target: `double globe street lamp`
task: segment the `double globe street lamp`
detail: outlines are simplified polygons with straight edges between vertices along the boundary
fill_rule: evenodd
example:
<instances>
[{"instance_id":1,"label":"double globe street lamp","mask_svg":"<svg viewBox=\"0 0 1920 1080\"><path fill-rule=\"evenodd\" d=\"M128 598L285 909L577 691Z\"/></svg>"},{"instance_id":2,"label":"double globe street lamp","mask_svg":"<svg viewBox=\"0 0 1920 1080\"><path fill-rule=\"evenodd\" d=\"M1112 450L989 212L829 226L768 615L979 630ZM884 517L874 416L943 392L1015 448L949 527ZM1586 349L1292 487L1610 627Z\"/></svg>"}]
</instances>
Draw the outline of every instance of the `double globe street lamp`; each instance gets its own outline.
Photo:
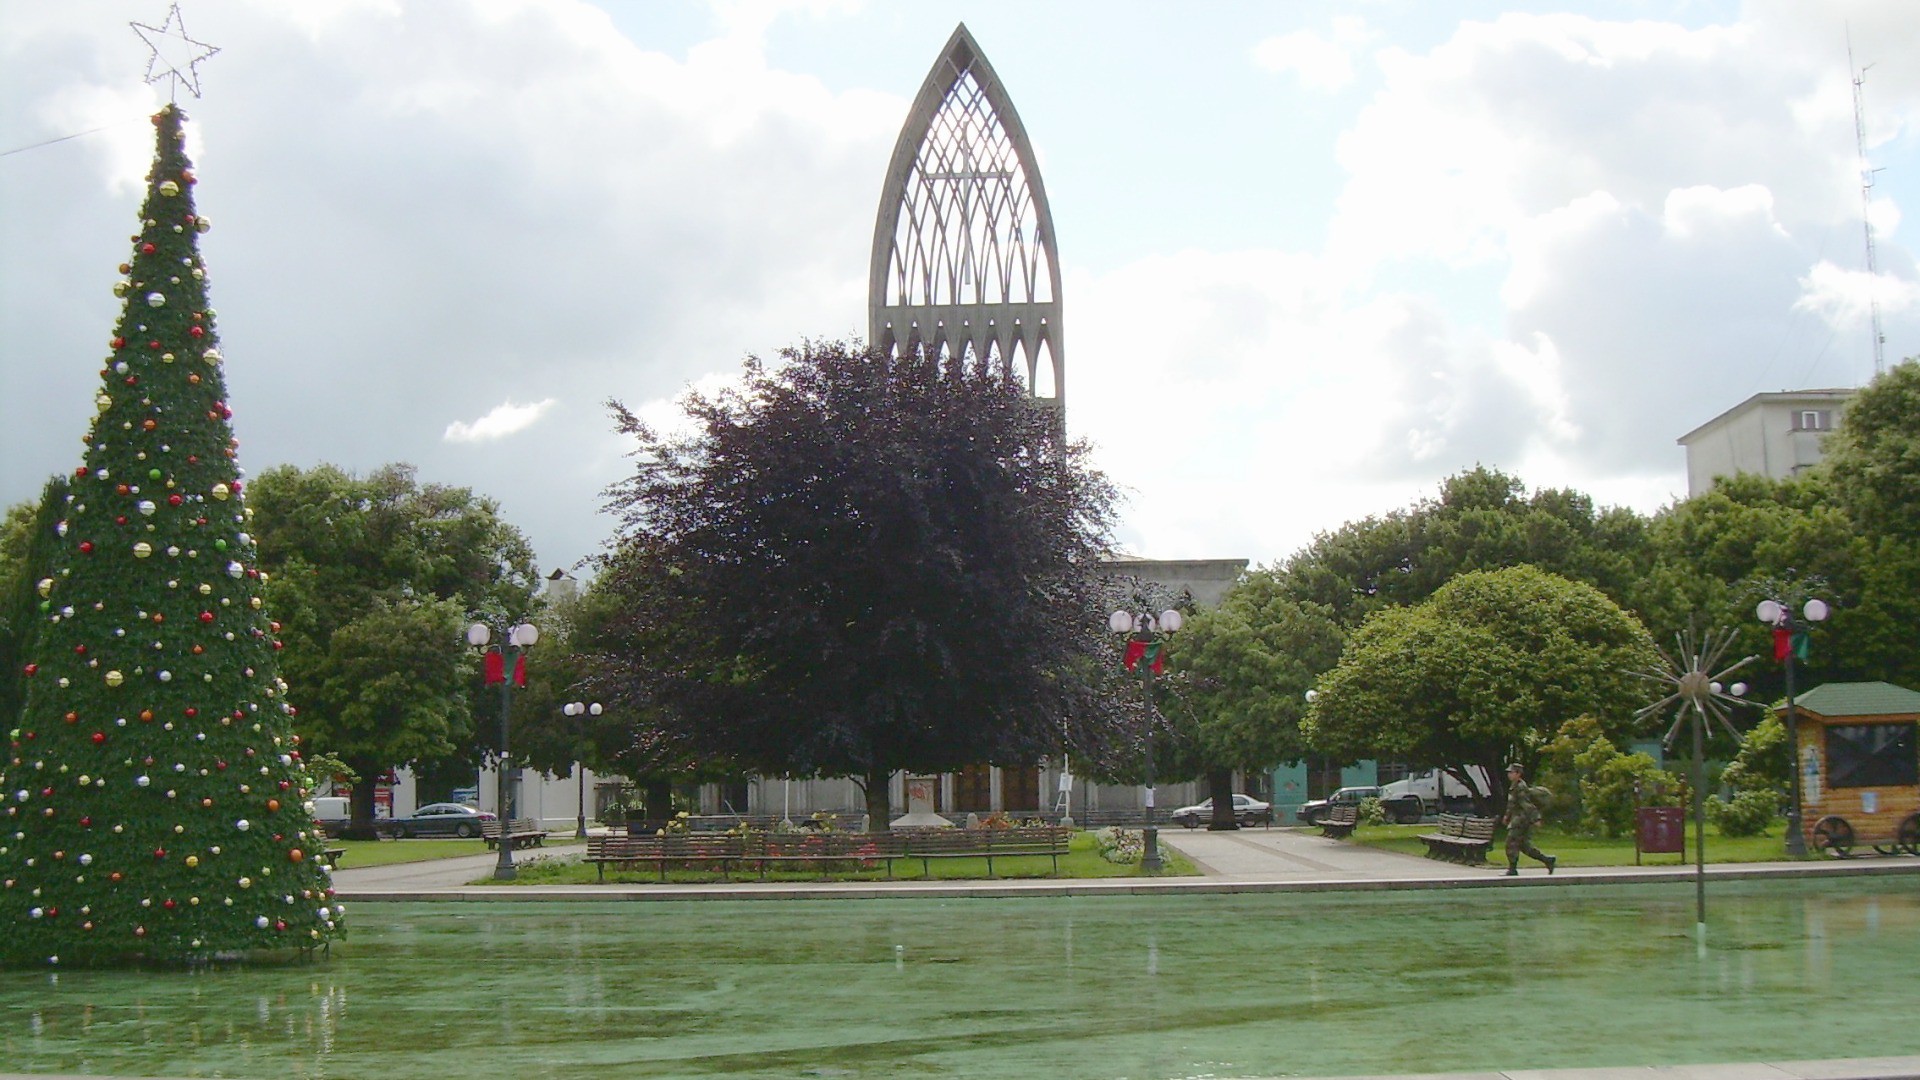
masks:
<instances>
[{"instance_id":1,"label":"double globe street lamp","mask_svg":"<svg viewBox=\"0 0 1920 1080\"><path fill-rule=\"evenodd\" d=\"M577 825L576 838L587 839L586 822L584 811L584 765L576 760L577 812ZM600 703L569 702L562 707L563 715L570 717L589 715L596 717L602 715L603 708ZM582 743L586 740L583 734Z\"/></svg>"},{"instance_id":2,"label":"double globe street lamp","mask_svg":"<svg viewBox=\"0 0 1920 1080\"><path fill-rule=\"evenodd\" d=\"M489 650L486 663L486 683L500 683L500 737L497 805L499 816L500 835L497 843L498 855L494 876L495 880L510 880L516 877L508 835L511 831L509 749L510 692L512 685L525 685L524 652L538 640L539 632L532 623L522 623L507 630L507 640L497 651ZM492 630L486 623L475 622L467 629L467 642L476 648L486 649L492 637Z\"/></svg>"},{"instance_id":3,"label":"double globe street lamp","mask_svg":"<svg viewBox=\"0 0 1920 1080\"><path fill-rule=\"evenodd\" d=\"M1129 671L1138 669L1141 675L1147 711L1147 726L1145 742L1145 782L1142 871L1151 874L1158 873L1162 867L1154 819L1155 791L1153 744L1157 721L1153 690L1153 676L1164 668L1165 638L1183 628L1183 617L1178 610L1169 609L1157 614L1116 610L1109 616L1109 630L1126 637L1124 664Z\"/></svg>"},{"instance_id":4,"label":"double globe street lamp","mask_svg":"<svg viewBox=\"0 0 1920 1080\"><path fill-rule=\"evenodd\" d=\"M1788 604L1770 598L1760 601L1755 610L1756 618L1773 628L1775 658L1784 663L1786 718L1789 764L1789 802L1787 812L1786 851L1792 857L1803 857L1808 852L1802 831L1801 780L1802 765L1797 744L1797 716L1795 706L1795 660L1804 656L1806 633L1801 618L1807 624L1824 621L1831 611L1826 601L1816 598L1807 599L1801 607L1799 620Z\"/></svg>"}]
</instances>

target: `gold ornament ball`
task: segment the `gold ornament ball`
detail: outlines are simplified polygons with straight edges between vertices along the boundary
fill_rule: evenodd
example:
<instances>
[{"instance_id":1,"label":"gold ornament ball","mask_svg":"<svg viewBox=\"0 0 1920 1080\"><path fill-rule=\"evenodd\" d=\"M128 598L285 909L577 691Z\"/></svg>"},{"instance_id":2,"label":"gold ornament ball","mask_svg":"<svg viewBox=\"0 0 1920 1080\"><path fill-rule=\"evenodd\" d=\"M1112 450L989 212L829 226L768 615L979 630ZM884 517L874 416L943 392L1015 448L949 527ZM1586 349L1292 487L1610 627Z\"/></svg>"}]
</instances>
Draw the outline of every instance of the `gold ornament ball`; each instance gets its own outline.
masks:
<instances>
[{"instance_id":1,"label":"gold ornament ball","mask_svg":"<svg viewBox=\"0 0 1920 1080\"><path fill-rule=\"evenodd\" d=\"M158 185L158 189L161 195L171 198L177 196L180 192L180 187L174 180L164 180Z\"/></svg>"},{"instance_id":2,"label":"gold ornament ball","mask_svg":"<svg viewBox=\"0 0 1920 1080\"><path fill-rule=\"evenodd\" d=\"M122 685L124 681L124 676L122 672L118 670L110 670L105 674L104 679L105 683L110 687L118 687Z\"/></svg>"}]
</instances>

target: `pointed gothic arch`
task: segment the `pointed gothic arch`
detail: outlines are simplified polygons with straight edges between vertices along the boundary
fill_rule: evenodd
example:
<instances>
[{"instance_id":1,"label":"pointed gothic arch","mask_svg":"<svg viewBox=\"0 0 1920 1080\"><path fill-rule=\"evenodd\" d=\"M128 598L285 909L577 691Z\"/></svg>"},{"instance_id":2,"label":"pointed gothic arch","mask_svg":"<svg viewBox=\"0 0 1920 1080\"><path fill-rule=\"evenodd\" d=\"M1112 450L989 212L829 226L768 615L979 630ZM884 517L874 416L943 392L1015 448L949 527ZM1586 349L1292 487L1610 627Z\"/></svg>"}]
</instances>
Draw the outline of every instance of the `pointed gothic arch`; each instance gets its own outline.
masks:
<instances>
[{"instance_id":1,"label":"pointed gothic arch","mask_svg":"<svg viewBox=\"0 0 1920 1080\"><path fill-rule=\"evenodd\" d=\"M957 27L923 84L902 129L885 178L874 234L869 278L870 342L884 351L895 353L920 349L994 357L1001 365L1042 356L1051 368L1044 378L1021 372L1030 391L1044 382L1052 392L1041 400L1064 413L1064 351L1061 332L1060 269L1053 219L1031 144L1009 96L964 24Z\"/></svg>"}]
</instances>

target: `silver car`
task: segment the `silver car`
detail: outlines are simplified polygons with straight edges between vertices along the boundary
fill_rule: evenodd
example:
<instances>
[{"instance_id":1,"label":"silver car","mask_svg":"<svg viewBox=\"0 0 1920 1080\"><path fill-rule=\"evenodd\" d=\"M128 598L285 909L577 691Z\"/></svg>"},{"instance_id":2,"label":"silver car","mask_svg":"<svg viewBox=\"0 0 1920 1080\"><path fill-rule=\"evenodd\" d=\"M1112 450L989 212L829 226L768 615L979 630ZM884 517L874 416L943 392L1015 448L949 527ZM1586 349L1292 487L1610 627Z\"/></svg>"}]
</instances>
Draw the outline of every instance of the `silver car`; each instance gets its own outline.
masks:
<instances>
[{"instance_id":1,"label":"silver car","mask_svg":"<svg viewBox=\"0 0 1920 1080\"><path fill-rule=\"evenodd\" d=\"M1271 805L1242 794L1234 794L1232 798L1235 820L1242 826L1249 826L1260 820L1271 824ZM1170 821L1190 829L1212 821L1213 815L1213 802L1210 798L1198 804L1177 809L1170 814Z\"/></svg>"}]
</instances>

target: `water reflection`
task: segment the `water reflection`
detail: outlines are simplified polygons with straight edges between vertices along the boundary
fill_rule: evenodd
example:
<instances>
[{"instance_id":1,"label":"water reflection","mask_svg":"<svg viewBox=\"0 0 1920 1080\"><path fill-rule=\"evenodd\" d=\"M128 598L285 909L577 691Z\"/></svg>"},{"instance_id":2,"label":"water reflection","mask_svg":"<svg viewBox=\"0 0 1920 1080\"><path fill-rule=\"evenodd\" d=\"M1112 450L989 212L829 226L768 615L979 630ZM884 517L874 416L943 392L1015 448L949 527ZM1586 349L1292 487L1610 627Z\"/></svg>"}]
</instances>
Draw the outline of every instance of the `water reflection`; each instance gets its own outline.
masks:
<instances>
[{"instance_id":1,"label":"water reflection","mask_svg":"<svg viewBox=\"0 0 1920 1080\"><path fill-rule=\"evenodd\" d=\"M181 1076L594 1076L786 1076L829 1068L843 1075L1149 1077L1417 1072L1797 1058L1832 1052L1805 1043L1807 1031L1846 1029L1850 1056L1920 1053L1904 988L1920 952L1920 896L1903 883L1838 882L1719 886L1707 948L1696 954L1688 887L1427 891L1420 893L652 904L362 905L353 937L322 964L186 972L70 972L0 979L0 1061L6 1069ZM1485 1034L1438 1041L1419 1035L1435 1029Z\"/></svg>"}]
</instances>

